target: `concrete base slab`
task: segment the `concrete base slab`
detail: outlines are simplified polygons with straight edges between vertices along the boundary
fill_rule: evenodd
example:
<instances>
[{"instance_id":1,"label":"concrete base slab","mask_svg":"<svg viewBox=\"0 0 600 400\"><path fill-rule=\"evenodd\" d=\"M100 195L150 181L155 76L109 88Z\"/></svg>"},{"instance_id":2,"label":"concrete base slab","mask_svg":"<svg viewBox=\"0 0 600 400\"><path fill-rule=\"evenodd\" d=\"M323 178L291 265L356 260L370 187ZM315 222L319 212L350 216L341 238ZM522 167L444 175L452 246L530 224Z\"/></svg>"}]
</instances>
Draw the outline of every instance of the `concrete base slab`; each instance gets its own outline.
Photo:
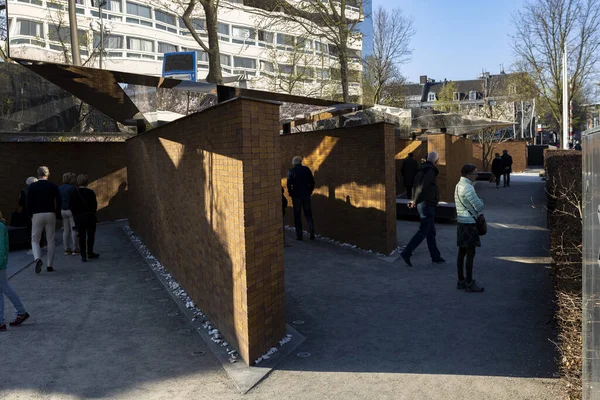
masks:
<instances>
[{"instance_id":1,"label":"concrete base slab","mask_svg":"<svg viewBox=\"0 0 600 400\"><path fill-rule=\"evenodd\" d=\"M286 334L291 336L289 341L281 346L276 346L277 351L261 361L259 364L249 366L241 359L232 362L229 352L233 347L225 347L214 342L203 325L207 321L206 317L196 317L193 309L189 309L184 301L177 296L170 290L168 281L152 267L150 260L147 255L140 247L138 243L131 241L148 265L148 269L154 273L156 277L161 283L171 298L177 305L182 313L187 319L193 330L198 333L205 343L215 356L241 393L245 394L267 377L274 368L307 339L295 329L286 323Z\"/></svg>"}]
</instances>

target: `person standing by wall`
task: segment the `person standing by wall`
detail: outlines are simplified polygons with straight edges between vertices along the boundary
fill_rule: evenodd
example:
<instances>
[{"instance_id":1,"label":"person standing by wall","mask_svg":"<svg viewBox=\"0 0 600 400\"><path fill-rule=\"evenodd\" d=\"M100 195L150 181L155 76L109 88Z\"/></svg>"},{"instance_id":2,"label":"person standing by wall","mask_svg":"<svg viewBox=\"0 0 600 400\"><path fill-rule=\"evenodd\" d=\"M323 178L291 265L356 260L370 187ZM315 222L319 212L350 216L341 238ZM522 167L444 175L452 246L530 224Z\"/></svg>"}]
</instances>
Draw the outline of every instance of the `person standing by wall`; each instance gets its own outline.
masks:
<instances>
[{"instance_id":1,"label":"person standing by wall","mask_svg":"<svg viewBox=\"0 0 600 400\"><path fill-rule=\"evenodd\" d=\"M71 210L74 217L75 224L79 237L79 245L81 254L82 262L86 262L90 259L96 259L100 255L93 252L95 243L96 223L97 199L94 191L88 188L89 179L87 175L82 174L77 177L77 183L79 187L71 194L70 203Z\"/></svg>"},{"instance_id":2,"label":"person standing by wall","mask_svg":"<svg viewBox=\"0 0 600 400\"><path fill-rule=\"evenodd\" d=\"M455 199L457 218L457 245L459 249L457 260L457 268L458 274L457 289L469 292L483 292L484 288L479 286L473 279L473 266L476 248L481 246L480 238L476 223L476 219L483 213L484 203L477 195L474 186L477 176L477 169L475 165L467 164L461 168L461 177L455 189ZM464 273L465 271L465 257L466 259L466 278Z\"/></svg>"},{"instance_id":3,"label":"person standing by wall","mask_svg":"<svg viewBox=\"0 0 600 400\"><path fill-rule=\"evenodd\" d=\"M512 157L508 154L508 150L503 150L503 154L501 158L502 159L503 169L503 179L504 187L510 187L510 175L512 172L512 166L513 162Z\"/></svg>"},{"instance_id":4,"label":"person standing by wall","mask_svg":"<svg viewBox=\"0 0 600 400\"><path fill-rule=\"evenodd\" d=\"M70 199L72 194L76 189L75 185L76 183L76 174L69 172L62 175L63 184L59 188L62 202L61 213L63 221L63 242L65 250L64 255L79 255L79 243L72 213L70 209Z\"/></svg>"},{"instance_id":5,"label":"person standing by wall","mask_svg":"<svg viewBox=\"0 0 600 400\"><path fill-rule=\"evenodd\" d=\"M304 210L304 214L308 222L311 241L315 239L314 225L312 213L311 198L315 185L314 177L311 170L307 167L302 165L302 159L299 155L292 159L293 168L289 170L287 180L288 192L292 198L296 236L296 240L303 240L303 235L301 215L302 210Z\"/></svg>"},{"instance_id":6,"label":"person standing by wall","mask_svg":"<svg viewBox=\"0 0 600 400\"><path fill-rule=\"evenodd\" d=\"M404 159L401 166L401 174L403 178L403 183L406 190L406 198L412 199L414 181L417 174L419 168L418 163L413 157L413 153L409 153L407 158Z\"/></svg>"},{"instance_id":7,"label":"person standing by wall","mask_svg":"<svg viewBox=\"0 0 600 400\"><path fill-rule=\"evenodd\" d=\"M41 249L40 242L43 232L45 231L48 244L47 272L54 272L53 264L55 249L55 238L56 220L62 218L61 213L62 202L60 192L57 186L48 180L50 173L49 168L45 166L40 166L37 171L38 175L38 181L31 184L27 197L27 210L32 219L32 246L34 259L36 263L35 270L36 274L40 274L42 265L41 256Z\"/></svg>"},{"instance_id":8,"label":"person standing by wall","mask_svg":"<svg viewBox=\"0 0 600 400\"><path fill-rule=\"evenodd\" d=\"M496 188L499 189L500 179L504 172L504 168L502 159L501 158L499 153L495 153L495 157L492 163L491 170L492 168L492 174L494 175L496 184Z\"/></svg>"},{"instance_id":9,"label":"person standing by wall","mask_svg":"<svg viewBox=\"0 0 600 400\"><path fill-rule=\"evenodd\" d=\"M420 217L420 227L400 255L408 266L412 266L410 258L414 250L426 239L430 255L433 263L441 264L447 262L442 258L436 242L436 232L434 223L435 213L435 209L439 201L439 189L436 182L436 178L439 172L436 166L439 157L437 152L433 151L428 154L427 161L420 167L415 180L415 189L412 199L408 204L409 209L416 206Z\"/></svg>"},{"instance_id":10,"label":"person standing by wall","mask_svg":"<svg viewBox=\"0 0 600 400\"><path fill-rule=\"evenodd\" d=\"M4 295L6 295L15 308L16 314L16 319L8 324L12 327L20 325L28 319L30 315L26 311L19 297L13 290L8 281L7 268L8 264L9 242L8 231L1 213L0 214L0 332L6 331L7 329L4 319Z\"/></svg>"}]
</instances>

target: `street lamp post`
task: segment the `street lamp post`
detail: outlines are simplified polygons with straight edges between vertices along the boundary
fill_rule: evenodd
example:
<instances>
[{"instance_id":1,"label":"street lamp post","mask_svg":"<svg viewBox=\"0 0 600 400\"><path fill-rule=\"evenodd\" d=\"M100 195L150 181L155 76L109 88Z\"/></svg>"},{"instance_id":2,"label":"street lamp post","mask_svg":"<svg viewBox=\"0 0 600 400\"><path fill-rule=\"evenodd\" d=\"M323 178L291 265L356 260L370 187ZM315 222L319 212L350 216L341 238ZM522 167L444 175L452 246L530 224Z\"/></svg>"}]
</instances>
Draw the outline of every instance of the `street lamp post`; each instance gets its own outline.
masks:
<instances>
[{"instance_id":1,"label":"street lamp post","mask_svg":"<svg viewBox=\"0 0 600 400\"><path fill-rule=\"evenodd\" d=\"M98 9L100 24L100 41L99 52L100 50L99 57L99 69L102 69L103 65L104 39L104 27L102 9L106 4L107 6L107 0L95 0L98 1ZM94 4L94 0L92 0L92 4Z\"/></svg>"}]
</instances>

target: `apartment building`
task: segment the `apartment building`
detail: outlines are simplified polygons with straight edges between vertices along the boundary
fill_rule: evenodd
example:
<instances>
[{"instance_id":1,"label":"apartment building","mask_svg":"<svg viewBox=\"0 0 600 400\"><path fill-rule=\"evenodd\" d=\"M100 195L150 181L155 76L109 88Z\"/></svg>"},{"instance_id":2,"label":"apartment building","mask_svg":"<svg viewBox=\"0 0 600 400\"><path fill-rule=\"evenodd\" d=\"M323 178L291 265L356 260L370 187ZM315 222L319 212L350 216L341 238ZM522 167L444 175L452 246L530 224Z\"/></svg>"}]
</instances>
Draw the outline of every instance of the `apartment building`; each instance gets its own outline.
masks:
<instances>
[{"instance_id":1,"label":"apartment building","mask_svg":"<svg viewBox=\"0 0 600 400\"><path fill-rule=\"evenodd\" d=\"M246 6L238 3L221 2L218 17L218 25L221 67L224 78L246 87L316 97L331 97L331 92L339 89L339 63L335 46L317 37L308 35L300 27L282 26L259 17ZM181 5L175 0L152 1L148 0L105 0L100 13L97 0L76 0L76 6L81 58L85 66L114 70L161 76L164 52L195 51L197 55L197 77L202 80L208 73L208 56L193 38L181 19ZM62 0L8 0L8 9L10 53L12 57L68 64L71 58L69 23L67 2ZM352 55L350 79L350 95L357 100L361 95L361 69L362 41L350 42ZM208 39L200 6L192 21L201 37ZM362 19L360 7L349 7L347 13L350 18ZM100 40L102 30L104 40Z\"/></svg>"}]
</instances>

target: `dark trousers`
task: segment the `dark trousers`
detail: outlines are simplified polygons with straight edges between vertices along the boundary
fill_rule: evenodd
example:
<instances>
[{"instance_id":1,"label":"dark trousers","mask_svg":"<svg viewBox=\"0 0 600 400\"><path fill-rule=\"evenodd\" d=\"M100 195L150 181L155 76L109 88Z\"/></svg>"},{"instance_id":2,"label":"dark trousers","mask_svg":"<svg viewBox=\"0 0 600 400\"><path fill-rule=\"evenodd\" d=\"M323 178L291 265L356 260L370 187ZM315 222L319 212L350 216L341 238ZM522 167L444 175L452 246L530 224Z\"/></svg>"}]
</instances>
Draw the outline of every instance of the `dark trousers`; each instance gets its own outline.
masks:
<instances>
[{"instance_id":1,"label":"dark trousers","mask_svg":"<svg viewBox=\"0 0 600 400\"><path fill-rule=\"evenodd\" d=\"M503 174L503 178L504 186L510 186L510 172L507 172Z\"/></svg>"},{"instance_id":2,"label":"dark trousers","mask_svg":"<svg viewBox=\"0 0 600 400\"><path fill-rule=\"evenodd\" d=\"M409 185L405 185L406 191L406 198L408 199L412 199L413 187L412 185L408 186Z\"/></svg>"},{"instance_id":3,"label":"dark trousers","mask_svg":"<svg viewBox=\"0 0 600 400\"><path fill-rule=\"evenodd\" d=\"M472 282L473 268L474 259L476 251L476 246L470 246L468 247L460 247L459 250L457 260L457 264L458 280L462 281L465 280L464 270L465 264L464 262L466 257L466 282Z\"/></svg>"},{"instance_id":4,"label":"dark trousers","mask_svg":"<svg viewBox=\"0 0 600 400\"><path fill-rule=\"evenodd\" d=\"M310 196L300 197L293 197L292 199L294 215L294 219L297 238L302 238L303 234L301 214L303 208L304 214L308 222L310 234L312 238L314 235L314 226L312 212L311 201Z\"/></svg>"},{"instance_id":5,"label":"dark trousers","mask_svg":"<svg viewBox=\"0 0 600 400\"><path fill-rule=\"evenodd\" d=\"M494 174L495 178L496 186L499 187L501 175L499 174L495 175Z\"/></svg>"},{"instance_id":6,"label":"dark trousers","mask_svg":"<svg viewBox=\"0 0 600 400\"><path fill-rule=\"evenodd\" d=\"M80 250L82 258L86 258L87 255L93 253L94 245L95 241L96 225L96 219L95 215L84 215L82 216L75 216L74 219L77 230L79 241Z\"/></svg>"},{"instance_id":7,"label":"dark trousers","mask_svg":"<svg viewBox=\"0 0 600 400\"><path fill-rule=\"evenodd\" d=\"M412 238L402 253L409 255L410 256L415 249L420 245L422 241L426 239L430 255L432 260L437 260L442 259L436 241L436 232L434 223L435 211L435 206L429 206L422 202L417 205L417 209L420 217L420 225L419 229Z\"/></svg>"}]
</instances>

